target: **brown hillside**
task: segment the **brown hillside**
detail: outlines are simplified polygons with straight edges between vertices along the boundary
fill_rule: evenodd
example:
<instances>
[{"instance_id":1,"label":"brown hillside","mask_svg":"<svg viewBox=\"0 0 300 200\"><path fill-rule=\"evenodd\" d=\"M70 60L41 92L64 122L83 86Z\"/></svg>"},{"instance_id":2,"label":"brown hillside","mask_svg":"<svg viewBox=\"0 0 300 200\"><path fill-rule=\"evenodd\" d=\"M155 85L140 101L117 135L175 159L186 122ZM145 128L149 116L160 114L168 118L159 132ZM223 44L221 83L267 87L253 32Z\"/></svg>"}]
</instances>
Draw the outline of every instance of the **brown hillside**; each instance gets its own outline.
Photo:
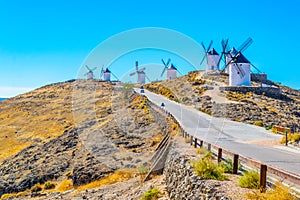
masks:
<instances>
[{"instance_id":1,"label":"brown hillside","mask_svg":"<svg viewBox=\"0 0 300 200\"><path fill-rule=\"evenodd\" d=\"M166 126L166 119L158 118L147 105L147 99L134 93L130 86L121 87L117 84L92 80L78 80L49 85L25 94L7 100L0 103L0 140L1 144L0 151L0 196L5 193L20 192L27 190L24 195L28 195L29 189L38 184L42 184L49 180L55 182L57 186L53 192L59 190L60 192L101 179L117 171L125 171L129 177L136 172L139 166L146 165L155 147L162 137L164 132L162 128ZM70 183L69 187L65 187L66 183Z\"/></svg>"}]
</instances>

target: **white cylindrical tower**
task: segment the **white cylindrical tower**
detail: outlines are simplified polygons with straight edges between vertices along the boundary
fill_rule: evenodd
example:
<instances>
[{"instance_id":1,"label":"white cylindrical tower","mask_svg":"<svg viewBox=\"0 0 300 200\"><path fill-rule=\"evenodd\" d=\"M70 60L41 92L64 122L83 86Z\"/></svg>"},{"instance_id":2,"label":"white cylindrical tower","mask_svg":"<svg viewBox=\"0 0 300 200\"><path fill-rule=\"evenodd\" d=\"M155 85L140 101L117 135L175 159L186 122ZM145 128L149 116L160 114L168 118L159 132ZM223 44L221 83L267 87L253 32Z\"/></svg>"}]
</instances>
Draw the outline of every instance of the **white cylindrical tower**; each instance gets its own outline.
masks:
<instances>
[{"instance_id":1,"label":"white cylindrical tower","mask_svg":"<svg viewBox=\"0 0 300 200\"><path fill-rule=\"evenodd\" d=\"M228 73L229 75L229 67L228 63L232 60L232 58L239 52L233 47L229 52L225 53L225 62L227 67L225 69L225 73Z\"/></svg>"},{"instance_id":2,"label":"white cylindrical tower","mask_svg":"<svg viewBox=\"0 0 300 200\"><path fill-rule=\"evenodd\" d=\"M208 71L213 70L219 70L218 64L220 57L218 53L216 52L214 48L212 50L207 53L207 69Z\"/></svg>"},{"instance_id":3,"label":"white cylindrical tower","mask_svg":"<svg viewBox=\"0 0 300 200\"><path fill-rule=\"evenodd\" d=\"M104 81L110 81L111 73L111 72L107 67L106 69L103 73L103 77Z\"/></svg>"},{"instance_id":4,"label":"white cylindrical tower","mask_svg":"<svg viewBox=\"0 0 300 200\"><path fill-rule=\"evenodd\" d=\"M251 86L251 79L250 62L240 53L236 58L235 56L235 61L229 64L228 68L229 70L229 85L232 86Z\"/></svg>"},{"instance_id":5,"label":"white cylindrical tower","mask_svg":"<svg viewBox=\"0 0 300 200\"><path fill-rule=\"evenodd\" d=\"M91 71L90 70L87 74L87 79L93 79L93 72Z\"/></svg>"},{"instance_id":6,"label":"white cylindrical tower","mask_svg":"<svg viewBox=\"0 0 300 200\"><path fill-rule=\"evenodd\" d=\"M167 80L173 79L177 77L177 70L172 64L168 69L167 67L167 72L166 76Z\"/></svg>"},{"instance_id":7,"label":"white cylindrical tower","mask_svg":"<svg viewBox=\"0 0 300 200\"><path fill-rule=\"evenodd\" d=\"M137 75L138 75L138 81L137 82L141 84L145 84L146 75L144 71L139 71Z\"/></svg>"}]
</instances>

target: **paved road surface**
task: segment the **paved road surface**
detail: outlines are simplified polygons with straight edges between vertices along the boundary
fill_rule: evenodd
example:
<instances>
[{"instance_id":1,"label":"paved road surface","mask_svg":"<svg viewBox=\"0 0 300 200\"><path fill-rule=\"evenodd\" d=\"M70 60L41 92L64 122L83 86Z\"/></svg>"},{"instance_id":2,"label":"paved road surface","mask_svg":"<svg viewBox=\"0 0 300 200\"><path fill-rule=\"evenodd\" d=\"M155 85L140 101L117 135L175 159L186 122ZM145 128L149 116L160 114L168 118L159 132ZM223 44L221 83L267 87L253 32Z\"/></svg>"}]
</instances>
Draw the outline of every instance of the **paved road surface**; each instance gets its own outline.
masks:
<instances>
[{"instance_id":1,"label":"paved road surface","mask_svg":"<svg viewBox=\"0 0 300 200\"><path fill-rule=\"evenodd\" d=\"M181 124L184 129L190 134L216 145L242 155L259 161L290 172L295 174L300 175L300 152L293 151L289 151L283 148L277 148L252 144L248 144L247 142L257 140L268 140L281 138L283 136L275 135L273 134L263 128L252 125L221 119L214 118L191 107L180 104L169 100L161 95L157 95L146 90L145 93L149 100L159 106L164 102L166 110L173 114L173 115ZM137 88L136 92L140 92Z\"/></svg>"}]
</instances>

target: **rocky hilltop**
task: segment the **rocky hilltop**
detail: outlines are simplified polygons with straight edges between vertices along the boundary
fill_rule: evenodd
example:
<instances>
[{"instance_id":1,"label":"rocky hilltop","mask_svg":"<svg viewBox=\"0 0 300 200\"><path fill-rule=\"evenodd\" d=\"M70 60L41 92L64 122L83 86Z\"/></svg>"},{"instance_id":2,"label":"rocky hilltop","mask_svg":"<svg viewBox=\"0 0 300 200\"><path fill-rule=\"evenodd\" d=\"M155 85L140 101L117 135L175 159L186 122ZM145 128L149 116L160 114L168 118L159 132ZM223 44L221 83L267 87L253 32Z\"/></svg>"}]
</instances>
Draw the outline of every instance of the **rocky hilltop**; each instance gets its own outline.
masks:
<instances>
[{"instance_id":1,"label":"rocky hilltop","mask_svg":"<svg viewBox=\"0 0 300 200\"><path fill-rule=\"evenodd\" d=\"M184 104L193 106L201 111L216 117L223 117L235 121L248 123L266 127L268 129L275 125L284 127L291 128L292 132L300 132L300 91L281 85L276 84L270 80L266 80L267 83L274 85L268 88L266 87L261 87L261 83L257 81L252 81L252 88L247 87L241 88L226 88L228 85L228 75L217 72L207 73L203 71L198 71L196 72L191 72L187 75L175 79L147 84L145 87L154 92L164 95L170 99Z\"/></svg>"},{"instance_id":2,"label":"rocky hilltop","mask_svg":"<svg viewBox=\"0 0 300 200\"><path fill-rule=\"evenodd\" d=\"M13 193L26 198L33 198L35 187L37 194L41 195L39 191L45 187L44 182L52 183L56 186L51 192L63 192L72 189L76 191L84 188L95 181L106 179L112 182L119 180L126 180L137 175L141 167L147 167L155 148L165 133L168 122L155 114L147 105L147 99L134 93L130 86L121 87L115 83L102 82L94 80L75 80L48 85L25 94L0 102L0 140L1 144L0 149L0 196L9 193ZM109 176L118 177L111 180Z\"/></svg>"}]
</instances>

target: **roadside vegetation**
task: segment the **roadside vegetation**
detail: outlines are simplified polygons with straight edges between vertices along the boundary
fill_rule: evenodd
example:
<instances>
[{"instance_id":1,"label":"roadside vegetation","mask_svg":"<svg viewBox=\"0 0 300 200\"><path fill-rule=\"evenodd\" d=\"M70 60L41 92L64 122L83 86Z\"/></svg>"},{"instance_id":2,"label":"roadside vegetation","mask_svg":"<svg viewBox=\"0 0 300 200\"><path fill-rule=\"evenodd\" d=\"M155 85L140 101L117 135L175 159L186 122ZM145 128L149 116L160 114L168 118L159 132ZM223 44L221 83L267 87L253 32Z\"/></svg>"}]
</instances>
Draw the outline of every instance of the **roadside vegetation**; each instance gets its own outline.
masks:
<instances>
[{"instance_id":1,"label":"roadside vegetation","mask_svg":"<svg viewBox=\"0 0 300 200\"><path fill-rule=\"evenodd\" d=\"M296 133L292 134L288 134L288 142L295 143L295 142L299 142L300 140L300 133ZM286 142L286 136L285 135L282 137L281 144L285 144Z\"/></svg>"},{"instance_id":2,"label":"roadside vegetation","mask_svg":"<svg viewBox=\"0 0 300 200\"><path fill-rule=\"evenodd\" d=\"M154 188L150 188L152 189L147 190L140 200L156 200L160 197L158 196L162 193L158 190L160 189Z\"/></svg>"},{"instance_id":3,"label":"roadside vegetation","mask_svg":"<svg viewBox=\"0 0 300 200\"><path fill-rule=\"evenodd\" d=\"M245 197L250 200L296 200L298 199L296 196L292 195L290 189L282 185L282 183L278 182L276 184L272 186L272 188L268 190L264 193L260 193L260 191L256 191L254 192L245 194Z\"/></svg>"},{"instance_id":4,"label":"roadside vegetation","mask_svg":"<svg viewBox=\"0 0 300 200\"><path fill-rule=\"evenodd\" d=\"M254 189L259 189L260 185L260 180L259 173L256 171L250 170L252 171L247 171L243 173L243 177L242 175L238 180L238 184L240 187Z\"/></svg>"},{"instance_id":5,"label":"roadside vegetation","mask_svg":"<svg viewBox=\"0 0 300 200\"><path fill-rule=\"evenodd\" d=\"M195 161L192 161L191 164L193 167L196 175L200 176L204 179L223 180L228 180L227 176L224 173L224 168L221 166L217 164L213 161L213 156L212 152L206 152L201 158Z\"/></svg>"}]
</instances>

